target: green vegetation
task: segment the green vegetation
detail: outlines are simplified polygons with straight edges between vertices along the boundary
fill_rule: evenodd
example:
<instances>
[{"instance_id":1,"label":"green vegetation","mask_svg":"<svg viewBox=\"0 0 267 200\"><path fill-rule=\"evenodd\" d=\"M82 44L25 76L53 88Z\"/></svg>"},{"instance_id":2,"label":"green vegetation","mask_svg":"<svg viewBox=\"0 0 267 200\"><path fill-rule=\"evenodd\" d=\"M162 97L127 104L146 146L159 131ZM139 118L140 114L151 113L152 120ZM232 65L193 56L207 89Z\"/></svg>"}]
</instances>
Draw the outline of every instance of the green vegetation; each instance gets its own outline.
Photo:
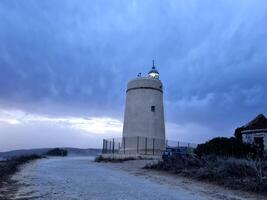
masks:
<instances>
[{"instance_id":1,"label":"green vegetation","mask_svg":"<svg viewBox=\"0 0 267 200\"><path fill-rule=\"evenodd\" d=\"M248 144L244 144L241 140L238 139L233 137L229 138L221 137L216 137L207 142L203 144L199 144L195 150L194 149L194 153L201 157L203 156L210 155L223 156L228 157L245 158L250 156L251 157L255 158L259 156L261 156L257 147L258 146Z\"/></svg>"},{"instance_id":2,"label":"green vegetation","mask_svg":"<svg viewBox=\"0 0 267 200\"><path fill-rule=\"evenodd\" d=\"M197 146L192 155L177 155L164 158L164 159L156 164L146 166L145 168L150 169L162 170L199 180L209 181L233 189L237 189L247 191L254 191L267 195L267 161L264 152L264 147L263 142L255 142L252 144L247 144L242 142L242 131L246 130L267 129L267 120L263 114L259 115L253 120L247 124L235 130L235 137L228 138L224 137L217 137Z\"/></svg>"},{"instance_id":3,"label":"green vegetation","mask_svg":"<svg viewBox=\"0 0 267 200\"><path fill-rule=\"evenodd\" d=\"M252 160L245 159L241 159L230 157L229 158L216 156L204 156L200 157L192 155L179 155L167 158L161 161L156 164L148 165L144 168L149 169L160 170L167 171L171 173L203 181L214 183L228 188L249 191L259 192L263 194L267 195L267 179L265 178L267 175L267 161Z\"/></svg>"},{"instance_id":4,"label":"green vegetation","mask_svg":"<svg viewBox=\"0 0 267 200\"><path fill-rule=\"evenodd\" d=\"M55 148L50 150L45 154L48 156L64 156L62 157L67 156L68 153L67 150L58 148Z\"/></svg>"}]
</instances>

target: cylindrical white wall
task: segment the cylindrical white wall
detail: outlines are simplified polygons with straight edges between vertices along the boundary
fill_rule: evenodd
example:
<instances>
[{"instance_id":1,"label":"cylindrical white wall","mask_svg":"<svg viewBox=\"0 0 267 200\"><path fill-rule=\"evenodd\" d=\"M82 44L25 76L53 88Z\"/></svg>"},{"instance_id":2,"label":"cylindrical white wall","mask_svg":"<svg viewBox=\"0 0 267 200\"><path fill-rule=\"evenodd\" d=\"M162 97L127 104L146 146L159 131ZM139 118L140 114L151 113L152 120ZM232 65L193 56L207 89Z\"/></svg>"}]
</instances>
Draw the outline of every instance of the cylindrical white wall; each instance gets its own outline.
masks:
<instances>
[{"instance_id":1,"label":"cylindrical white wall","mask_svg":"<svg viewBox=\"0 0 267 200\"><path fill-rule=\"evenodd\" d=\"M159 139L165 141L165 126L164 119L163 96L163 89L162 84L160 80L154 78L144 77L139 77L130 81L128 84L127 90L125 111L124 115L123 136L127 138L134 137L143 137ZM128 149L133 147L134 148L136 144L130 144L126 142L126 148ZM162 144L162 148L164 148L164 141Z\"/></svg>"}]
</instances>

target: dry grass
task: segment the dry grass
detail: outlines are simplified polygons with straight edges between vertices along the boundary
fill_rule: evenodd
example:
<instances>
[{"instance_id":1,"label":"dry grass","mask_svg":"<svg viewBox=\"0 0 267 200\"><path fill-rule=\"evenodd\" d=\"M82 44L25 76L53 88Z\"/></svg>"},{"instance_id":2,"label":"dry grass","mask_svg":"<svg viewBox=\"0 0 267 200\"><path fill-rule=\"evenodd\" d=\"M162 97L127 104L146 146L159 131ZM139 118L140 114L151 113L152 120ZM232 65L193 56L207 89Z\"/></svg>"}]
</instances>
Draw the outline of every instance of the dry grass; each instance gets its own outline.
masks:
<instances>
[{"instance_id":1,"label":"dry grass","mask_svg":"<svg viewBox=\"0 0 267 200\"><path fill-rule=\"evenodd\" d=\"M265 161L230 158L224 158L212 156L200 158L194 156L188 155L181 155L175 157L169 158L152 165L148 165L144 168L148 169L152 169L168 171L173 174L177 174L195 179L200 180L211 182L224 186L228 188L249 191L259 192L266 195L267 193L267 162Z\"/></svg>"},{"instance_id":2,"label":"dry grass","mask_svg":"<svg viewBox=\"0 0 267 200\"><path fill-rule=\"evenodd\" d=\"M106 162L119 163L131 160L135 160L137 159L133 157L121 158L105 158L101 155L100 155L95 158L95 162Z\"/></svg>"}]
</instances>

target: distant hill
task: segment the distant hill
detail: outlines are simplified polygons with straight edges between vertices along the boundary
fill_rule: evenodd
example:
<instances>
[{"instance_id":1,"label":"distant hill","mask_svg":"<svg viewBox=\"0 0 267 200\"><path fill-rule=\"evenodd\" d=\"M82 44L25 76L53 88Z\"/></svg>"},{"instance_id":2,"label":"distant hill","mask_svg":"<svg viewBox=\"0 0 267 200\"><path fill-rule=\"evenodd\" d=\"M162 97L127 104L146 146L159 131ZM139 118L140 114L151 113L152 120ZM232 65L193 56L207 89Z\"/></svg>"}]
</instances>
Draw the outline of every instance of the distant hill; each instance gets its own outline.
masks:
<instances>
[{"instance_id":1,"label":"distant hill","mask_svg":"<svg viewBox=\"0 0 267 200\"><path fill-rule=\"evenodd\" d=\"M16 150L5 152L0 152L0 160L3 159L7 159L16 156L29 155L33 154L42 155L46 153L53 148L42 148L38 149L28 149ZM95 149L91 148L85 149L75 148L67 147L65 148L61 148L68 151L68 156L95 156L101 153L101 149Z\"/></svg>"}]
</instances>

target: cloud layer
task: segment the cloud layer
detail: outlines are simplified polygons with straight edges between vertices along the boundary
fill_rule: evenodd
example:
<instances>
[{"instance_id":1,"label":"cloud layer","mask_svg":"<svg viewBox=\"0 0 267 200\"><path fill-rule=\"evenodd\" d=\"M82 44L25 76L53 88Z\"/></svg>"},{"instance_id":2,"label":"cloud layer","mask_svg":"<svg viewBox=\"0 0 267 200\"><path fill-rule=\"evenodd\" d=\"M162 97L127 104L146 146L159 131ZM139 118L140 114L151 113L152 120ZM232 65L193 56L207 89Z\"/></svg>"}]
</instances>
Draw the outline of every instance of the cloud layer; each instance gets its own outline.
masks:
<instances>
[{"instance_id":1,"label":"cloud layer","mask_svg":"<svg viewBox=\"0 0 267 200\"><path fill-rule=\"evenodd\" d=\"M174 139L188 140L182 133L190 131L195 141L201 141L217 135L230 135L234 128L249 120L259 113L267 113L267 80L266 76L267 72L267 2L263 0L255 1L251 0L219 1L215 3L211 0L197 1L193 0L175 1L76 1L67 1L2 0L0 4L0 106L1 110L18 110L36 116L48 116L52 119L67 118L104 120L109 119L122 122L123 116L126 82L135 77L138 72L146 73L151 67L151 60L155 58L164 86L165 110L168 134ZM6 121L6 123L16 125L17 121Z\"/></svg>"}]
</instances>

